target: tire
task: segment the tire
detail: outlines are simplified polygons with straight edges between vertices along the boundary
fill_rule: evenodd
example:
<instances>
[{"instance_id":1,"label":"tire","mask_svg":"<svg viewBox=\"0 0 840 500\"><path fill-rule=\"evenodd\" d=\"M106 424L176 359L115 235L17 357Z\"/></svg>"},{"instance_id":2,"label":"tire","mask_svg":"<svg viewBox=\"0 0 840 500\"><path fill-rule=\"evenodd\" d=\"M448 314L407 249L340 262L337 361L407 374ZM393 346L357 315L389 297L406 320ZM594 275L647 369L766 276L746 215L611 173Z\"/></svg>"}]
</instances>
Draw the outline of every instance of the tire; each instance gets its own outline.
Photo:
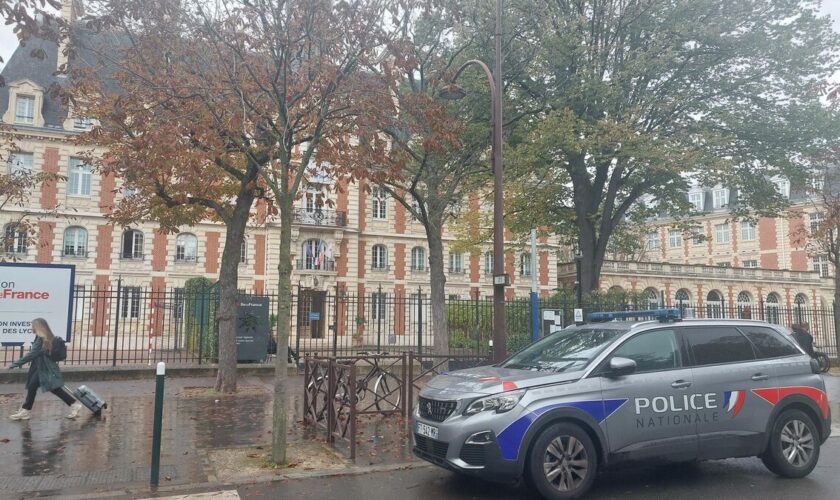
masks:
<instances>
[{"instance_id":1,"label":"tire","mask_svg":"<svg viewBox=\"0 0 840 500\"><path fill-rule=\"evenodd\" d=\"M772 427L768 448L761 457L762 461L770 471L780 476L788 478L801 478L808 475L815 467L818 461L820 452L819 433L810 416L801 410L791 409L782 412L777 418Z\"/></svg>"},{"instance_id":2,"label":"tire","mask_svg":"<svg viewBox=\"0 0 840 500\"><path fill-rule=\"evenodd\" d=\"M598 465L596 448L588 434L580 426L566 422L561 422L549 426L536 438L529 452L527 471L529 484L538 491L543 498L553 500L578 499L589 490L594 482Z\"/></svg>"},{"instance_id":3,"label":"tire","mask_svg":"<svg viewBox=\"0 0 840 500\"><path fill-rule=\"evenodd\" d=\"M400 408L402 393L401 382L394 377L384 372L378 377L374 387L375 399L375 405L378 411L392 411Z\"/></svg>"},{"instance_id":4,"label":"tire","mask_svg":"<svg viewBox=\"0 0 840 500\"><path fill-rule=\"evenodd\" d=\"M828 372L831 366L830 360L828 356L822 352L816 352L814 357L817 361L819 365L820 373L824 373Z\"/></svg>"}]
</instances>

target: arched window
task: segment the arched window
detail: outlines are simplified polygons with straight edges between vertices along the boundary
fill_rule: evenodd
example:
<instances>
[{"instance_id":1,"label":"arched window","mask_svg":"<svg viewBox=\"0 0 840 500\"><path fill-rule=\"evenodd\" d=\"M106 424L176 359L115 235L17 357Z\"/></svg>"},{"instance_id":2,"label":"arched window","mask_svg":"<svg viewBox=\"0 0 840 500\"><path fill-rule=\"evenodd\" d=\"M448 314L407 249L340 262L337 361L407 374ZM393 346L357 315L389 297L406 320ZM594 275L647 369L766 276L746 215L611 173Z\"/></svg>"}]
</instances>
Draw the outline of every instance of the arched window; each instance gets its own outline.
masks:
<instances>
[{"instance_id":1,"label":"arched window","mask_svg":"<svg viewBox=\"0 0 840 500\"><path fill-rule=\"evenodd\" d=\"M706 312L708 318L723 318L723 302L722 295L717 290L712 290L707 294L706 303Z\"/></svg>"},{"instance_id":2,"label":"arched window","mask_svg":"<svg viewBox=\"0 0 840 500\"><path fill-rule=\"evenodd\" d=\"M379 244L372 246L371 265L372 269L377 270L383 270L387 269L387 249L384 245Z\"/></svg>"},{"instance_id":3,"label":"arched window","mask_svg":"<svg viewBox=\"0 0 840 500\"><path fill-rule=\"evenodd\" d=\"M807 295L800 293L795 296L794 301L794 324L802 324L807 322L808 311L807 310Z\"/></svg>"},{"instance_id":4,"label":"arched window","mask_svg":"<svg viewBox=\"0 0 840 500\"><path fill-rule=\"evenodd\" d=\"M372 205L373 219L385 219L387 216L387 192L381 188L375 188L372 192L372 197L373 201Z\"/></svg>"},{"instance_id":5,"label":"arched window","mask_svg":"<svg viewBox=\"0 0 840 500\"><path fill-rule=\"evenodd\" d=\"M8 253L25 254L27 250L27 240L28 236L26 230L17 224L7 224L4 229L4 251Z\"/></svg>"},{"instance_id":6,"label":"arched window","mask_svg":"<svg viewBox=\"0 0 840 500\"><path fill-rule=\"evenodd\" d=\"M675 295L675 302L678 307L687 306L690 301L690 292L686 289L683 288L678 290Z\"/></svg>"},{"instance_id":7,"label":"arched window","mask_svg":"<svg viewBox=\"0 0 840 500\"><path fill-rule=\"evenodd\" d=\"M526 277L531 276L531 257L530 253L522 253L520 256L519 268L519 272L520 276Z\"/></svg>"},{"instance_id":8,"label":"arched window","mask_svg":"<svg viewBox=\"0 0 840 500\"><path fill-rule=\"evenodd\" d=\"M765 319L767 322L779 324L780 322L780 317L779 304L780 302L779 295L772 291L767 297L765 304Z\"/></svg>"},{"instance_id":9,"label":"arched window","mask_svg":"<svg viewBox=\"0 0 840 500\"><path fill-rule=\"evenodd\" d=\"M141 231L133 229L128 229L123 234L121 258L129 260L142 260L144 257L144 236Z\"/></svg>"},{"instance_id":10,"label":"arched window","mask_svg":"<svg viewBox=\"0 0 840 500\"><path fill-rule=\"evenodd\" d=\"M87 231L85 228L77 226L72 226L65 229L64 233L63 248L63 255L70 257L86 257L87 253L86 249L87 243Z\"/></svg>"},{"instance_id":11,"label":"arched window","mask_svg":"<svg viewBox=\"0 0 840 500\"><path fill-rule=\"evenodd\" d=\"M190 233L180 233L176 238L176 249L175 258L176 262L196 262L197 258L197 237Z\"/></svg>"},{"instance_id":12,"label":"arched window","mask_svg":"<svg viewBox=\"0 0 840 500\"><path fill-rule=\"evenodd\" d=\"M335 268L331 250L323 240L319 239L309 239L304 242L302 250L303 257L301 264L303 269L314 270L324 270L331 271Z\"/></svg>"},{"instance_id":13,"label":"arched window","mask_svg":"<svg viewBox=\"0 0 840 500\"><path fill-rule=\"evenodd\" d=\"M646 288L643 295L644 299L643 307L645 307L650 310L657 309L659 308L659 294L656 289L652 288Z\"/></svg>"},{"instance_id":14,"label":"arched window","mask_svg":"<svg viewBox=\"0 0 840 500\"><path fill-rule=\"evenodd\" d=\"M426 271L426 260L425 249L422 247L414 247L411 252L411 271Z\"/></svg>"},{"instance_id":15,"label":"arched window","mask_svg":"<svg viewBox=\"0 0 840 500\"><path fill-rule=\"evenodd\" d=\"M737 301L738 316L742 319L750 319L752 315L752 297L747 291L743 291L738 294Z\"/></svg>"},{"instance_id":16,"label":"arched window","mask_svg":"<svg viewBox=\"0 0 840 500\"><path fill-rule=\"evenodd\" d=\"M487 275L493 275L494 269L494 263L492 250L484 253L484 273Z\"/></svg>"}]
</instances>

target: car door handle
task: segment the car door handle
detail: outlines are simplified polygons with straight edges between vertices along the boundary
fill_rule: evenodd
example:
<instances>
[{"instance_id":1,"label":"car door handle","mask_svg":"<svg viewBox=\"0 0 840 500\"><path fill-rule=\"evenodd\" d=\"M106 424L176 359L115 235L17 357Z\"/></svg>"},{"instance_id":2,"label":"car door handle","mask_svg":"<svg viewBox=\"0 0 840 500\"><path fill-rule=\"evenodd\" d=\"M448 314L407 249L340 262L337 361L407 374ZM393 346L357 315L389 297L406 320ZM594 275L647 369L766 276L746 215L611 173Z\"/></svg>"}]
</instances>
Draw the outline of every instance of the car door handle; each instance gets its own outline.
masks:
<instances>
[{"instance_id":1,"label":"car door handle","mask_svg":"<svg viewBox=\"0 0 840 500\"><path fill-rule=\"evenodd\" d=\"M751 377L751 380L756 381L761 381L768 380L769 376L762 373L757 373Z\"/></svg>"},{"instance_id":2,"label":"car door handle","mask_svg":"<svg viewBox=\"0 0 840 500\"><path fill-rule=\"evenodd\" d=\"M691 385L691 381L677 380L672 383L671 386L676 389L682 389L687 388Z\"/></svg>"}]
</instances>

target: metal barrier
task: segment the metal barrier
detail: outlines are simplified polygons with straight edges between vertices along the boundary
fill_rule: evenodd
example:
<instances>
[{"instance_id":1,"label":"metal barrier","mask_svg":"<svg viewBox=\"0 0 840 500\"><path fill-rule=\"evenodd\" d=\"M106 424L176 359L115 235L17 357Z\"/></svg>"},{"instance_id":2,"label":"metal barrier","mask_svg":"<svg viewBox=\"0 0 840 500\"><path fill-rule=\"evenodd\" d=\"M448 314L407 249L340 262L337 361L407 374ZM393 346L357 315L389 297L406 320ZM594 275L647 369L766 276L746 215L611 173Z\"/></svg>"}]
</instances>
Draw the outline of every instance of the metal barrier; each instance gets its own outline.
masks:
<instances>
[{"instance_id":1,"label":"metal barrier","mask_svg":"<svg viewBox=\"0 0 840 500\"><path fill-rule=\"evenodd\" d=\"M356 364L338 362L334 359L325 359L305 358L304 392L304 422L326 430L328 442L332 444L339 440L347 443L351 460L355 458L356 450L356 373Z\"/></svg>"}]
</instances>

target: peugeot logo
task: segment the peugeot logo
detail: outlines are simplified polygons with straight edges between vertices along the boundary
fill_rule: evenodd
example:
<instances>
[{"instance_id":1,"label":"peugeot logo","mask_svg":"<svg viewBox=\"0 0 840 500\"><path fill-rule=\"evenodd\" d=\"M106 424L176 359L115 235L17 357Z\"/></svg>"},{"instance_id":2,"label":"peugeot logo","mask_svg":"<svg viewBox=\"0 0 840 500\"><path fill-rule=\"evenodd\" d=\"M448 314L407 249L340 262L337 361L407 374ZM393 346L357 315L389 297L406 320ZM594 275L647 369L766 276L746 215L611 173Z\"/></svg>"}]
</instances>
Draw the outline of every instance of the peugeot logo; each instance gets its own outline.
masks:
<instances>
[{"instance_id":1,"label":"peugeot logo","mask_svg":"<svg viewBox=\"0 0 840 500\"><path fill-rule=\"evenodd\" d=\"M431 414L432 412L432 406L431 402L427 402L426 405L426 410L428 414Z\"/></svg>"}]
</instances>

